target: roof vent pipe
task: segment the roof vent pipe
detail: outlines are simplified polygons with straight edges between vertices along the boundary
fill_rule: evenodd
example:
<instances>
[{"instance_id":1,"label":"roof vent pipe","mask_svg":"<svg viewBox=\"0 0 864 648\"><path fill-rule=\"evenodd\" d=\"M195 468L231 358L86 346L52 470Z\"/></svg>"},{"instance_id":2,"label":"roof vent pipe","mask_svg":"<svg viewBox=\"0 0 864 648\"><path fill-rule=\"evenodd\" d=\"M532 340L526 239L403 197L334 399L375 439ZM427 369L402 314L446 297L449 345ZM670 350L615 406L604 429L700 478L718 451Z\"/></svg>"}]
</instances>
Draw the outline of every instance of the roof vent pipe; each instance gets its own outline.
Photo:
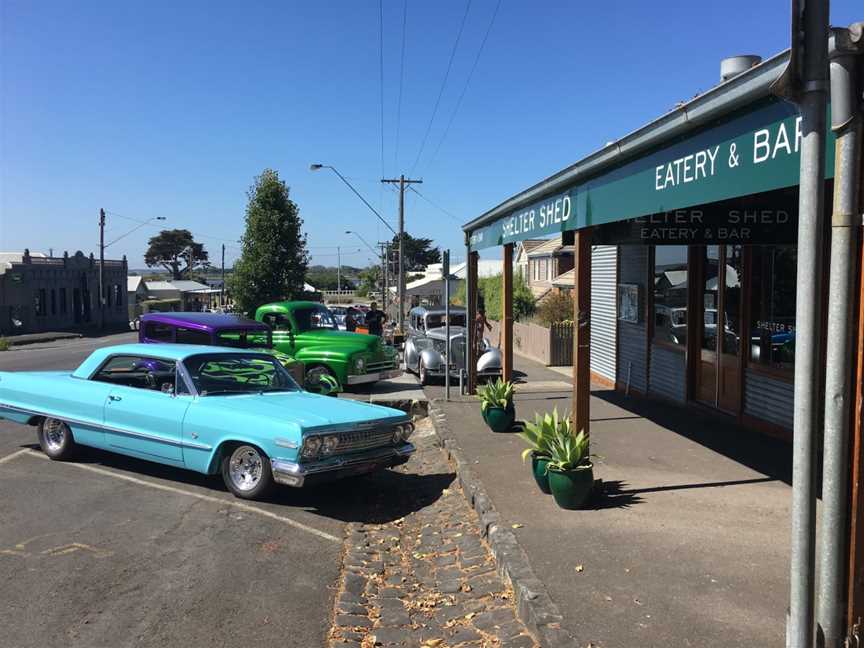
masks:
<instances>
[{"instance_id":1,"label":"roof vent pipe","mask_svg":"<svg viewBox=\"0 0 864 648\"><path fill-rule=\"evenodd\" d=\"M755 55L740 55L722 59L720 65L720 72L721 82L724 82L740 74L761 63L762 57Z\"/></svg>"}]
</instances>

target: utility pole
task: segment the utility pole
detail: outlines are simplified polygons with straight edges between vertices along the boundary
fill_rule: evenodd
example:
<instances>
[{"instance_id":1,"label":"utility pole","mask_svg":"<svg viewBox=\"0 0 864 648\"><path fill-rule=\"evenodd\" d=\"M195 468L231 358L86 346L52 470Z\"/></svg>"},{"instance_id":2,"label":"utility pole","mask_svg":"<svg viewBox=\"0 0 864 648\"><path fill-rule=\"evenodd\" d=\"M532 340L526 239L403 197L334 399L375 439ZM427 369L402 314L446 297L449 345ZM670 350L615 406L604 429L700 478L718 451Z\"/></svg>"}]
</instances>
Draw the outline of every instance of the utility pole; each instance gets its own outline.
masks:
<instances>
[{"instance_id":1,"label":"utility pole","mask_svg":"<svg viewBox=\"0 0 864 648\"><path fill-rule=\"evenodd\" d=\"M387 310L387 301L389 296L388 283L389 248L389 244L385 242L379 244L381 247L382 269L381 280L381 295L382 309L386 314Z\"/></svg>"},{"instance_id":2,"label":"utility pole","mask_svg":"<svg viewBox=\"0 0 864 648\"><path fill-rule=\"evenodd\" d=\"M221 284L220 305L223 310L225 307L225 244L223 243L221 247Z\"/></svg>"},{"instance_id":3,"label":"utility pole","mask_svg":"<svg viewBox=\"0 0 864 648\"><path fill-rule=\"evenodd\" d=\"M339 246L337 246L337 303L338 301L338 294L341 290L341 250Z\"/></svg>"},{"instance_id":4,"label":"utility pole","mask_svg":"<svg viewBox=\"0 0 864 648\"><path fill-rule=\"evenodd\" d=\"M399 270L398 281L398 315L397 319L400 332L404 331L404 297L405 285L404 262L404 195L406 186L413 184L419 184L424 181L418 180L407 179L406 179L403 173L398 179L382 179L382 183L399 184L399 210L398 243L398 266Z\"/></svg>"},{"instance_id":5,"label":"utility pole","mask_svg":"<svg viewBox=\"0 0 864 648\"><path fill-rule=\"evenodd\" d=\"M100 256L98 277L99 285L99 326L100 330L104 329L104 253L105 247L104 240L105 218L105 210L100 208L99 222L100 236L100 240L99 244L100 250Z\"/></svg>"}]
</instances>

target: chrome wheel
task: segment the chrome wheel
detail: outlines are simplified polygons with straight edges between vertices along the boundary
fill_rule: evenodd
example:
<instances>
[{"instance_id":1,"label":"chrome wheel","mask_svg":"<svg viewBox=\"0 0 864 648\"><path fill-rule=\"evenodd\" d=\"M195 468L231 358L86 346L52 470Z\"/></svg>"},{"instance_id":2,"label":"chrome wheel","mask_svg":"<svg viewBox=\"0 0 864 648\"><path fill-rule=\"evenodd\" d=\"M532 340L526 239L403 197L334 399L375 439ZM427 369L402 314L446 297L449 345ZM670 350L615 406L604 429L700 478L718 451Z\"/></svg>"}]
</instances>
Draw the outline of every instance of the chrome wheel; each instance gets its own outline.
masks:
<instances>
[{"instance_id":1,"label":"chrome wheel","mask_svg":"<svg viewBox=\"0 0 864 648\"><path fill-rule=\"evenodd\" d=\"M234 449L229 460L228 472L230 480L237 490L244 491L250 491L256 488L261 480L263 471L263 459L259 451L252 446L244 445Z\"/></svg>"},{"instance_id":2,"label":"chrome wheel","mask_svg":"<svg viewBox=\"0 0 864 648\"><path fill-rule=\"evenodd\" d=\"M63 448L69 432L66 424L60 420L54 419L46 419L44 426L44 442L47 449L54 453L59 453Z\"/></svg>"}]
</instances>

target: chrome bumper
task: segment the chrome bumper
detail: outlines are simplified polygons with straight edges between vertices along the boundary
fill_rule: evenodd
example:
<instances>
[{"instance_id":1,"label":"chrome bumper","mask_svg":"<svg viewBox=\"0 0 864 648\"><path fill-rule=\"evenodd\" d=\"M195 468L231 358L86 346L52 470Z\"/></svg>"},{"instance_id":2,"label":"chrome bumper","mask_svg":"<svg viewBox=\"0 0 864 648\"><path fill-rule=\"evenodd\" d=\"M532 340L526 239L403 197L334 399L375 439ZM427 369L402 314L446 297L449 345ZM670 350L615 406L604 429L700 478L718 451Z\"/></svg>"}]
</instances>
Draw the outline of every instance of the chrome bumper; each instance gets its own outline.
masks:
<instances>
[{"instance_id":1,"label":"chrome bumper","mask_svg":"<svg viewBox=\"0 0 864 648\"><path fill-rule=\"evenodd\" d=\"M405 462L415 451L415 445L406 442L396 447L380 448L353 455L337 457L306 463L299 463L278 459L271 459L271 465L274 481L280 484L296 487L303 486L306 478L312 475L327 474L333 477L343 476L368 472L377 468L398 465Z\"/></svg>"},{"instance_id":2,"label":"chrome bumper","mask_svg":"<svg viewBox=\"0 0 864 648\"><path fill-rule=\"evenodd\" d=\"M385 371L355 375L349 375L345 384L351 385L374 382L387 379L399 377L403 373L401 369L394 369Z\"/></svg>"}]
</instances>

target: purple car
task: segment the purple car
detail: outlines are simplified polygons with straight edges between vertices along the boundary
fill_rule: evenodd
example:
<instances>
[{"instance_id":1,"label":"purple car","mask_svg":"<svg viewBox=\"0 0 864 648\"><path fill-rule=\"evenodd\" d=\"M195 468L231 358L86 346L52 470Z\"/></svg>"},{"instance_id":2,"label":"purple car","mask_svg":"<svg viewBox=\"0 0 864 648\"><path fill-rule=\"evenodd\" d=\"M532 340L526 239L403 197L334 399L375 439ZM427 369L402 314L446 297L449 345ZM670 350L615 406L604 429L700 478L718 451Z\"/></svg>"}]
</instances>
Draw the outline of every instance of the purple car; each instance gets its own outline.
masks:
<instances>
[{"instance_id":1,"label":"purple car","mask_svg":"<svg viewBox=\"0 0 864 648\"><path fill-rule=\"evenodd\" d=\"M232 314L188 312L166 312L141 315L139 329L139 343L170 343L217 346L250 349L262 349L274 355L301 386L305 384L305 365L286 354L273 350L272 331L269 326L263 323Z\"/></svg>"}]
</instances>

